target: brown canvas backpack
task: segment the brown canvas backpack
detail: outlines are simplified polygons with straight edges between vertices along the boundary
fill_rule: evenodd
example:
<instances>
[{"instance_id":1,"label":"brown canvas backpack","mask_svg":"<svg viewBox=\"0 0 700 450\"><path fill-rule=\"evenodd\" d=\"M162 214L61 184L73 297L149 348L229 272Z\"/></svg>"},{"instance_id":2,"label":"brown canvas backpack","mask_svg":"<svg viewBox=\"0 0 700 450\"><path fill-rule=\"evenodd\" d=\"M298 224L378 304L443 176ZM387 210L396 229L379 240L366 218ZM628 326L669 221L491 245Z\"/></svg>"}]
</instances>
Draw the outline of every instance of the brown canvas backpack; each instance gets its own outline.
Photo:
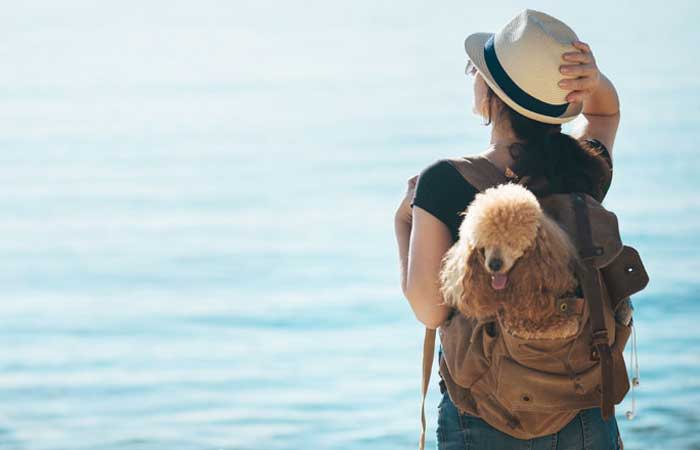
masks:
<instances>
[{"instance_id":1,"label":"brown canvas backpack","mask_svg":"<svg viewBox=\"0 0 700 450\"><path fill-rule=\"evenodd\" d=\"M499 318L491 318L480 321L464 316L455 310L439 328L442 350L439 371L450 398L460 412L478 416L494 427L519 439L529 439L555 433L577 415L580 409L600 406L603 419L614 415L614 406L622 401L630 387L623 354L633 323L620 323L615 318L616 309L647 285L649 279L638 252L621 242L616 215L605 208L595 199L586 193L573 192L550 194L537 198L543 210L567 232L577 247L582 263L577 266L576 273L583 297L569 296L558 299L557 307L562 314L575 315L579 320L579 331L574 337L546 340L524 340L503 331ZM480 191L499 184L512 181L482 155L448 159L468 182ZM436 331L426 327L423 352L420 450L424 448L426 423L424 406L433 363Z\"/></svg>"}]
</instances>

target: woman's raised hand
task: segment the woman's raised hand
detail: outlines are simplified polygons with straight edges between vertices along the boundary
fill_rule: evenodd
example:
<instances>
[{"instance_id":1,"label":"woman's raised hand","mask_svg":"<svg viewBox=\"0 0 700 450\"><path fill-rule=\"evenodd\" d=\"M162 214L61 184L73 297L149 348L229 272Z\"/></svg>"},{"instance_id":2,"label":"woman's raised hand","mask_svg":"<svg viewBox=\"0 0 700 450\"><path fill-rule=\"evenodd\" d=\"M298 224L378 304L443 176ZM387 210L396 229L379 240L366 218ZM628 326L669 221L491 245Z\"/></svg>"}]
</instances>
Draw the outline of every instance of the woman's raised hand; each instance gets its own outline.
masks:
<instances>
[{"instance_id":1,"label":"woman's raised hand","mask_svg":"<svg viewBox=\"0 0 700 450\"><path fill-rule=\"evenodd\" d=\"M588 44L577 40L571 43L580 51L569 52L563 53L562 57L564 61L570 62L570 64L565 64L560 66L560 72L565 75L572 76L577 76L577 78L563 78L558 84L561 88L572 91L567 94L566 99L570 103L583 101L596 90L600 82L600 73L593 55Z\"/></svg>"}]
</instances>

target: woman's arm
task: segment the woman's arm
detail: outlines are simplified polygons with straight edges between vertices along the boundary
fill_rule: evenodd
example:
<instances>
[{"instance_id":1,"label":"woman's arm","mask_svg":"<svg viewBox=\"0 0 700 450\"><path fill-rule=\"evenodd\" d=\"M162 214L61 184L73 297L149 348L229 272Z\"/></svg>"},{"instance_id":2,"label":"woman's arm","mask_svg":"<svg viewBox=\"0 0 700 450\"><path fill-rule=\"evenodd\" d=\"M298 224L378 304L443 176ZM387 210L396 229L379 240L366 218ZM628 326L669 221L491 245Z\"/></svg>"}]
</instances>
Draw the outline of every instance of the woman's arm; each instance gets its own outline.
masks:
<instances>
[{"instance_id":1,"label":"woman's arm","mask_svg":"<svg viewBox=\"0 0 700 450\"><path fill-rule=\"evenodd\" d=\"M442 267L442 259L453 243L452 237L446 225L430 213L414 204L413 211L412 227L408 254L407 281L405 294L417 318L428 328L436 329L446 320L451 310L444 302L443 296L440 290L440 271Z\"/></svg>"},{"instance_id":2,"label":"woman's arm","mask_svg":"<svg viewBox=\"0 0 700 450\"><path fill-rule=\"evenodd\" d=\"M401 286L403 294L406 295L407 277L408 255L412 225L412 209L410 205L414 198L416 186L419 175L415 175L408 180L406 193L402 199L395 213L394 222L395 231L399 252L399 256L401 280Z\"/></svg>"},{"instance_id":3,"label":"woman's arm","mask_svg":"<svg viewBox=\"0 0 700 450\"><path fill-rule=\"evenodd\" d=\"M439 273L441 266L441 259L452 244L452 238L446 225L429 213L418 206L413 206L410 220L406 215L407 211L400 207L395 216L395 230L399 251L402 291L409 303L417 319L427 327L433 329L438 328L446 319L450 312L450 307L442 304L443 298L439 288Z\"/></svg>"},{"instance_id":4,"label":"woman's arm","mask_svg":"<svg viewBox=\"0 0 700 450\"><path fill-rule=\"evenodd\" d=\"M411 228L411 223L401 220L397 216L394 221L395 233L397 241L399 253L402 294L406 295L407 278L408 256L410 242Z\"/></svg>"},{"instance_id":5,"label":"woman's arm","mask_svg":"<svg viewBox=\"0 0 700 450\"><path fill-rule=\"evenodd\" d=\"M578 78L566 78L561 80L559 85L563 88L572 90L565 99L570 102L583 101L582 114L573 122L572 137L577 139L586 138L596 138L607 148L612 160L612 150L620 119L620 106L618 94L611 80L601 73L588 44L576 40L573 45L581 51L564 53L561 58L570 64L561 64L560 71L565 75L578 75Z\"/></svg>"}]
</instances>

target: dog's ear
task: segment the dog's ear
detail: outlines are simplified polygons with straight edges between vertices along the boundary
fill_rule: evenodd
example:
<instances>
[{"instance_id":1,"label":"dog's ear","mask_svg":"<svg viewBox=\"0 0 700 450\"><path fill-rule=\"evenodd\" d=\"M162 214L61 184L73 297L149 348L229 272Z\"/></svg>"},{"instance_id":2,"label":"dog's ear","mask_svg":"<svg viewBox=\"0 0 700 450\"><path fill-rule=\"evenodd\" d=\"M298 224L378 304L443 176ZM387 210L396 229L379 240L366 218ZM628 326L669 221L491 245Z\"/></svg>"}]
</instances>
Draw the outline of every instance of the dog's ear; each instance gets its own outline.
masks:
<instances>
[{"instance_id":1,"label":"dog's ear","mask_svg":"<svg viewBox=\"0 0 700 450\"><path fill-rule=\"evenodd\" d=\"M536 257L534 258L537 272L542 273L542 277L548 281L548 286L551 290L558 291L565 291L571 288L573 278L571 260L577 256L577 250L567 233L552 219L544 214L540 229L537 238L537 244L535 250Z\"/></svg>"},{"instance_id":2,"label":"dog's ear","mask_svg":"<svg viewBox=\"0 0 700 450\"><path fill-rule=\"evenodd\" d=\"M461 280L466 258L466 251L463 247L459 241L447 250L441 261L441 268L439 276L440 280L440 289L443 299L443 304L454 308L458 308L458 304L463 294Z\"/></svg>"},{"instance_id":3,"label":"dog's ear","mask_svg":"<svg viewBox=\"0 0 700 450\"><path fill-rule=\"evenodd\" d=\"M564 292L575 287L575 278L572 272L571 260L576 256L576 249L567 234L550 218L544 216L534 243L517 262L508 277L514 281L509 284L510 289L507 296L512 303L511 307L524 317L534 319L547 312L553 313L550 295L538 295L544 291L546 285L547 292Z\"/></svg>"},{"instance_id":4,"label":"dog's ear","mask_svg":"<svg viewBox=\"0 0 700 450\"><path fill-rule=\"evenodd\" d=\"M457 306L462 313L468 316L479 319L495 315L500 305L500 301L491 285L491 278L485 268L484 256L477 248L473 248L467 255L466 262L461 277L462 294Z\"/></svg>"}]
</instances>

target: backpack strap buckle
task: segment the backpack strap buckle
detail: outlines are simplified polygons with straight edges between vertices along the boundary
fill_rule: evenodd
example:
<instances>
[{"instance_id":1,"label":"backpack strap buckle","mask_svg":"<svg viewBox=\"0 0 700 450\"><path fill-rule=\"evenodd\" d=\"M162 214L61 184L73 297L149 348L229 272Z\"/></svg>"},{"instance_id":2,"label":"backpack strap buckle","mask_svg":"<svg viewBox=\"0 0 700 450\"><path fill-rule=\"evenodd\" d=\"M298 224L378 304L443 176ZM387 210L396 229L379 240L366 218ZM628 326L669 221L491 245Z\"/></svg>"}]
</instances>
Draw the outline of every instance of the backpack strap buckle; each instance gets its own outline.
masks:
<instances>
[{"instance_id":1,"label":"backpack strap buckle","mask_svg":"<svg viewBox=\"0 0 700 450\"><path fill-rule=\"evenodd\" d=\"M607 329L599 329L601 330L597 330L593 331L592 336L592 344L595 346L603 345L608 345L608 339L609 337Z\"/></svg>"}]
</instances>

